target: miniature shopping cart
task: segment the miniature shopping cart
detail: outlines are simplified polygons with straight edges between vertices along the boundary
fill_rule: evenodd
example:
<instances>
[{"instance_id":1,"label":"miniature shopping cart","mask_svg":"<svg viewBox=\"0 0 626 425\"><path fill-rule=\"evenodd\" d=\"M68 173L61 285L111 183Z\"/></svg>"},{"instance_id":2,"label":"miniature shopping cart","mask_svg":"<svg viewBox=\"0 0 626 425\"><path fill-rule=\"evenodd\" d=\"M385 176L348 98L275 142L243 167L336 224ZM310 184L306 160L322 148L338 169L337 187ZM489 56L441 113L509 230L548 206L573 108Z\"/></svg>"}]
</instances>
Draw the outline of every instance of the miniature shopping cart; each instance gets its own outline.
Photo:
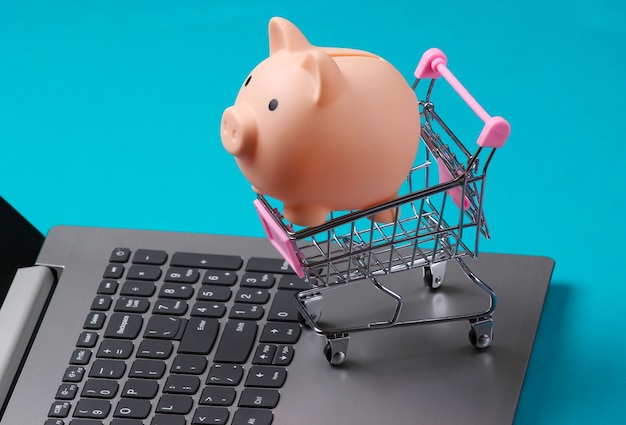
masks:
<instances>
[{"instance_id":1,"label":"miniature shopping cart","mask_svg":"<svg viewBox=\"0 0 626 425\"><path fill-rule=\"evenodd\" d=\"M448 69L446 56L439 49L430 49L423 56L416 69L414 91L423 80L430 80L424 99L420 101L421 138L426 149L420 148L419 158L411 169L397 199L367 209L332 213L328 221L319 226L297 229L285 220L272 199L259 195L255 203L268 237L298 275L305 278L313 288L297 294L295 298L305 322L317 333L328 338L324 351L329 362L334 365L342 363L346 357L350 333L396 326L463 320L468 320L471 327L469 334L470 342L478 349L488 348L492 340L492 315L496 306L496 296L493 290L473 273L463 260L465 256L477 256L480 237L490 238L483 208L483 198L487 169L497 148L503 146L510 132L510 126L503 118L489 116ZM381 276L421 268L424 283L434 291L444 283L447 262L454 259L468 278L483 291L488 300L488 308L477 313L413 320L399 320L404 298L380 281ZM334 287L358 281L370 282L374 287L393 300L394 310L389 320L371 322L360 325L324 329L319 323L325 291ZM484 123L474 148L464 145L438 115L431 100L433 89L440 77L444 78ZM391 223L378 223L369 218L392 207L395 211L396 220Z\"/></svg>"}]
</instances>

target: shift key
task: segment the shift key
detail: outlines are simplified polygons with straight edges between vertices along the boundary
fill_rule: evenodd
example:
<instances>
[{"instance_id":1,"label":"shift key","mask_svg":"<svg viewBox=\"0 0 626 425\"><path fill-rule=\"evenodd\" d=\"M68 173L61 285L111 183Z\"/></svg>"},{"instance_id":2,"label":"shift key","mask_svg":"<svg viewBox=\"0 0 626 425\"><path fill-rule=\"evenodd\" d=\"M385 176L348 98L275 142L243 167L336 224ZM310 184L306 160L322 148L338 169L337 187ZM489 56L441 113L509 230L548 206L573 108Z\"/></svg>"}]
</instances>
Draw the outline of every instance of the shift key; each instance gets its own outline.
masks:
<instances>
[{"instance_id":1,"label":"shift key","mask_svg":"<svg viewBox=\"0 0 626 425\"><path fill-rule=\"evenodd\" d=\"M179 353L196 354L208 354L211 350L215 342L219 329L219 322L217 319L205 318L195 318L191 317L188 322L180 343L178 350Z\"/></svg>"},{"instance_id":2,"label":"shift key","mask_svg":"<svg viewBox=\"0 0 626 425\"><path fill-rule=\"evenodd\" d=\"M214 358L214 362L233 363L245 363L249 356L255 341L258 327L257 322L242 320L230 320L226 325Z\"/></svg>"}]
</instances>

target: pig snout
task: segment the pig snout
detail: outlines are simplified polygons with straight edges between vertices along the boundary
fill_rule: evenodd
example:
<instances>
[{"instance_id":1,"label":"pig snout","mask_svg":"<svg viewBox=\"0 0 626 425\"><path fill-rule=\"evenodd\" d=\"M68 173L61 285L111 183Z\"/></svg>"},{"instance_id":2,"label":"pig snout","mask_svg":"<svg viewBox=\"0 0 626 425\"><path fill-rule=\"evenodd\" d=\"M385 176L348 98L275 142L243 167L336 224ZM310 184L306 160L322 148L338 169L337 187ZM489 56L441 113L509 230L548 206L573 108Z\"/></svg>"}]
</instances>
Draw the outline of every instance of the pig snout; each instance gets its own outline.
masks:
<instances>
[{"instance_id":1,"label":"pig snout","mask_svg":"<svg viewBox=\"0 0 626 425\"><path fill-rule=\"evenodd\" d=\"M222 117L221 134L222 144L227 151L238 158L244 159L251 156L255 148L257 137L257 128L254 115L247 106L243 105L230 106L225 110Z\"/></svg>"}]
</instances>

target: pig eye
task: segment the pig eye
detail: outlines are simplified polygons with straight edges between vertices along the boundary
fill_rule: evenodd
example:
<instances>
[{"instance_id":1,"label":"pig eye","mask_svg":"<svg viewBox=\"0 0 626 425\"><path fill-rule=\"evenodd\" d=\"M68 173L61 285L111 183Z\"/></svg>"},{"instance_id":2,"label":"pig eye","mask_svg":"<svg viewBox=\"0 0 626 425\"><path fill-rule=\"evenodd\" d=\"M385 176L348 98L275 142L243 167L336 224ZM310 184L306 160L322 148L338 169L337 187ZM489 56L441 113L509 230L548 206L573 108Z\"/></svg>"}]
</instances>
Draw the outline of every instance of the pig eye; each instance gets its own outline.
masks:
<instances>
[{"instance_id":1,"label":"pig eye","mask_svg":"<svg viewBox=\"0 0 626 425\"><path fill-rule=\"evenodd\" d=\"M250 75L246 80L244 84L244 86L247 86L251 80L252 76Z\"/></svg>"},{"instance_id":2,"label":"pig eye","mask_svg":"<svg viewBox=\"0 0 626 425\"><path fill-rule=\"evenodd\" d=\"M270 111L273 111L277 108L278 104L278 103L277 99L272 99L269 103L268 107Z\"/></svg>"}]
</instances>

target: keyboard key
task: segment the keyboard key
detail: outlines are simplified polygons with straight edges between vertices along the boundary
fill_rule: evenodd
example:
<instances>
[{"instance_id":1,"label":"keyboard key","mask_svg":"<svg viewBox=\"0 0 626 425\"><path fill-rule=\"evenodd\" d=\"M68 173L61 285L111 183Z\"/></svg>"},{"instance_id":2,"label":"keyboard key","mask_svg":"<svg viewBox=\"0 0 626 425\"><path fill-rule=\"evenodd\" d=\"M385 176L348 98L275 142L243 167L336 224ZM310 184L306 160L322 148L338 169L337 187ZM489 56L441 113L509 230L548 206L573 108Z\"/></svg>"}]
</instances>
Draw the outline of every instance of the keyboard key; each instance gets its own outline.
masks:
<instances>
[{"instance_id":1,"label":"keyboard key","mask_svg":"<svg viewBox=\"0 0 626 425\"><path fill-rule=\"evenodd\" d=\"M166 369L166 365L164 361L154 360L139 359L134 361L130 369L129 377L133 378L156 379L160 379L164 374Z\"/></svg>"},{"instance_id":2,"label":"keyboard key","mask_svg":"<svg viewBox=\"0 0 626 425\"><path fill-rule=\"evenodd\" d=\"M140 358L163 359L168 359L173 351L173 345L171 341L167 340L158 340L146 339L141 342L137 352L136 356Z\"/></svg>"},{"instance_id":3,"label":"keyboard key","mask_svg":"<svg viewBox=\"0 0 626 425\"><path fill-rule=\"evenodd\" d=\"M68 425L104 425L102 421L95 419L72 419L69 423Z\"/></svg>"},{"instance_id":4,"label":"keyboard key","mask_svg":"<svg viewBox=\"0 0 626 425\"><path fill-rule=\"evenodd\" d=\"M245 407L268 408L274 408L278 403L280 395L277 390L269 389L247 388L243 390L238 406Z\"/></svg>"},{"instance_id":5,"label":"keyboard key","mask_svg":"<svg viewBox=\"0 0 626 425\"><path fill-rule=\"evenodd\" d=\"M90 350L84 348L80 348L73 351L71 358L69 363L73 365L84 365L88 364L92 354Z\"/></svg>"},{"instance_id":6,"label":"keyboard key","mask_svg":"<svg viewBox=\"0 0 626 425\"><path fill-rule=\"evenodd\" d=\"M103 278L108 279L117 279L121 278L123 274L125 269L123 265L117 264L109 264L106 268L104 273L103 274Z\"/></svg>"},{"instance_id":7,"label":"keyboard key","mask_svg":"<svg viewBox=\"0 0 626 425\"><path fill-rule=\"evenodd\" d=\"M186 421L185 416L180 415L164 414L156 414L150 423L150 425L187 425Z\"/></svg>"},{"instance_id":8,"label":"keyboard key","mask_svg":"<svg viewBox=\"0 0 626 425\"><path fill-rule=\"evenodd\" d=\"M143 317L137 314L113 313L104 334L105 338L135 339L138 335L141 329L143 322Z\"/></svg>"},{"instance_id":9,"label":"keyboard key","mask_svg":"<svg viewBox=\"0 0 626 425\"><path fill-rule=\"evenodd\" d=\"M88 379L85 384L81 393L81 397L96 398L110 399L116 396L119 386L117 382L112 380L94 379Z\"/></svg>"},{"instance_id":10,"label":"keyboard key","mask_svg":"<svg viewBox=\"0 0 626 425\"><path fill-rule=\"evenodd\" d=\"M190 314L191 316L200 317L216 318L220 318L224 316L227 310L226 305L219 303L214 303L203 301L197 301L194 305Z\"/></svg>"},{"instance_id":11,"label":"keyboard key","mask_svg":"<svg viewBox=\"0 0 626 425\"><path fill-rule=\"evenodd\" d=\"M167 257L167 253L164 251L156 250L138 249L135 254L132 261L135 264L160 265L166 264Z\"/></svg>"},{"instance_id":12,"label":"keyboard key","mask_svg":"<svg viewBox=\"0 0 626 425\"><path fill-rule=\"evenodd\" d=\"M140 399L122 398L118 403L115 411L114 416L120 418L126 418L143 419L147 418L150 412L152 407L151 403L147 400Z\"/></svg>"},{"instance_id":13,"label":"keyboard key","mask_svg":"<svg viewBox=\"0 0 626 425\"><path fill-rule=\"evenodd\" d=\"M98 359L94 361L89 374L89 377L94 378L98 378L117 379L121 378L124 374L126 369L126 365L123 361L109 360L104 360Z\"/></svg>"},{"instance_id":14,"label":"keyboard key","mask_svg":"<svg viewBox=\"0 0 626 425\"><path fill-rule=\"evenodd\" d=\"M213 364L210 369L206 383L210 385L218 385L237 386L243 377L244 369L241 365L231 365Z\"/></svg>"},{"instance_id":15,"label":"keyboard key","mask_svg":"<svg viewBox=\"0 0 626 425\"><path fill-rule=\"evenodd\" d=\"M260 342L290 344L295 344L298 340L301 333L301 327L299 323L283 322L268 322L265 326L261 335Z\"/></svg>"},{"instance_id":16,"label":"keyboard key","mask_svg":"<svg viewBox=\"0 0 626 425\"><path fill-rule=\"evenodd\" d=\"M108 311L112 303L112 298L108 296L96 296L92 302L91 306L91 310L102 311Z\"/></svg>"},{"instance_id":17,"label":"keyboard key","mask_svg":"<svg viewBox=\"0 0 626 425\"><path fill-rule=\"evenodd\" d=\"M89 418L102 419L107 417L111 409L111 404L108 400L92 399L80 399L77 404L73 414L74 417L83 418Z\"/></svg>"},{"instance_id":18,"label":"keyboard key","mask_svg":"<svg viewBox=\"0 0 626 425\"><path fill-rule=\"evenodd\" d=\"M245 287L261 288L268 289L273 287L275 283L275 279L274 275L265 273L266 274L248 272L243 275L240 286Z\"/></svg>"},{"instance_id":19,"label":"keyboard key","mask_svg":"<svg viewBox=\"0 0 626 425\"><path fill-rule=\"evenodd\" d=\"M200 274L197 269L187 268L171 267L166 273L164 280L166 282L188 283L191 284L196 283L199 279Z\"/></svg>"},{"instance_id":20,"label":"keyboard key","mask_svg":"<svg viewBox=\"0 0 626 425\"><path fill-rule=\"evenodd\" d=\"M65 371L62 380L64 382L69 382L73 383L82 381L85 372L85 368L78 366L69 366Z\"/></svg>"},{"instance_id":21,"label":"keyboard key","mask_svg":"<svg viewBox=\"0 0 626 425\"><path fill-rule=\"evenodd\" d=\"M260 344L256 349L252 361L253 364L268 365L272 364L276 351L277 347L275 345L267 344Z\"/></svg>"},{"instance_id":22,"label":"keyboard key","mask_svg":"<svg viewBox=\"0 0 626 425\"><path fill-rule=\"evenodd\" d=\"M203 279L202 283L212 285L233 286L237 281L237 274L230 271L216 270L207 270Z\"/></svg>"},{"instance_id":23,"label":"keyboard key","mask_svg":"<svg viewBox=\"0 0 626 425\"><path fill-rule=\"evenodd\" d=\"M111 425L144 425L144 422L140 420L128 419L113 419L110 424Z\"/></svg>"},{"instance_id":24,"label":"keyboard key","mask_svg":"<svg viewBox=\"0 0 626 425\"><path fill-rule=\"evenodd\" d=\"M286 366L290 364L293 358L294 354L294 347L290 345L280 345L277 349L275 355L273 359L272 364L279 366Z\"/></svg>"},{"instance_id":25,"label":"keyboard key","mask_svg":"<svg viewBox=\"0 0 626 425\"><path fill-rule=\"evenodd\" d=\"M255 365L250 368L245 384L246 388L247 387L281 388L286 380L287 372L285 368L274 366L263 366Z\"/></svg>"},{"instance_id":26,"label":"keyboard key","mask_svg":"<svg viewBox=\"0 0 626 425\"><path fill-rule=\"evenodd\" d=\"M67 417L72 406L71 403L64 401L55 401L52 405L48 413L48 417L61 418Z\"/></svg>"},{"instance_id":27,"label":"keyboard key","mask_svg":"<svg viewBox=\"0 0 626 425\"><path fill-rule=\"evenodd\" d=\"M226 302L231 298L232 294L232 290L227 287L212 285L202 285L197 295L196 299L200 301L213 301Z\"/></svg>"},{"instance_id":28,"label":"keyboard key","mask_svg":"<svg viewBox=\"0 0 626 425\"><path fill-rule=\"evenodd\" d=\"M88 314L83 326L84 329L98 330L102 328L106 319L106 314L102 312L93 311Z\"/></svg>"},{"instance_id":29,"label":"keyboard key","mask_svg":"<svg viewBox=\"0 0 626 425\"><path fill-rule=\"evenodd\" d=\"M267 303L270 297L270 293L264 289L242 288L238 290L235 298L236 302L245 303L259 304L263 304Z\"/></svg>"},{"instance_id":30,"label":"keyboard key","mask_svg":"<svg viewBox=\"0 0 626 425\"><path fill-rule=\"evenodd\" d=\"M293 270L284 259L269 258L255 257L251 257L248 261L246 267L246 271L255 272L267 273L282 274L296 274Z\"/></svg>"},{"instance_id":31,"label":"keyboard key","mask_svg":"<svg viewBox=\"0 0 626 425\"><path fill-rule=\"evenodd\" d=\"M131 253L130 249L126 248L115 248L111 254L109 261L112 263L124 263L128 261L130 257Z\"/></svg>"},{"instance_id":32,"label":"keyboard key","mask_svg":"<svg viewBox=\"0 0 626 425\"><path fill-rule=\"evenodd\" d=\"M78 391L78 387L76 384L66 383L65 384L61 384L58 388L56 393L55 398L59 400L70 400L74 399Z\"/></svg>"},{"instance_id":33,"label":"keyboard key","mask_svg":"<svg viewBox=\"0 0 626 425\"><path fill-rule=\"evenodd\" d=\"M184 415L190 412L193 406L193 400L190 396L180 395L166 394L160 398L155 411L158 413L179 414Z\"/></svg>"},{"instance_id":34,"label":"keyboard key","mask_svg":"<svg viewBox=\"0 0 626 425\"><path fill-rule=\"evenodd\" d=\"M149 297L153 295L156 290L156 286L153 282L145 281L127 280L122 286L120 293L121 295L139 297Z\"/></svg>"},{"instance_id":35,"label":"keyboard key","mask_svg":"<svg viewBox=\"0 0 626 425\"><path fill-rule=\"evenodd\" d=\"M119 283L115 280L103 280L99 285L97 292L98 294L107 295L112 295L116 293Z\"/></svg>"},{"instance_id":36,"label":"keyboard key","mask_svg":"<svg viewBox=\"0 0 626 425\"><path fill-rule=\"evenodd\" d=\"M170 315L181 316L185 314L188 308L188 304L184 301L175 299L160 299L156 301L156 302L152 311L155 314L166 314Z\"/></svg>"},{"instance_id":37,"label":"keyboard key","mask_svg":"<svg viewBox=\"0 0 626 425\"><path fill-rule=\"evenodd\" d=\"M236 397L236 391L234 388L222 386L208 386L203 389L199 402L199 404L203 405L224 406L229 406L233 404Z\"/></svg>"},{"instance_id":38,"label":"keyboard key","mask_svg":"<svg viewBox=\"0 0 626 425\"><path fill-rule=\"evenodd\" d=\"M133 378L127 380L123 388L121 395L123 397L133 398L148 399L152 399L157 395L159 388L158 382L156 381L144 379L131 379Z\"/></svg>"},{"instance_id":39,"label":"keyboard key","mask_svg":"<svg viewBox=\"0 0 626 425\"><path fill-rule=\"evenodd\" d=\"M161 286L161 289L158 296L161 298L178 299L182 299L186 300L190 299L193 295L194 289L192 285L184 285L178 284L166 283Z\"/></svg>"},{"instance_id":40,"label":"keyboard key","mask_svg":"<svg viewBox=\"0 0 626 425\"><path fill-rule=\"evenodd\" d=\"M274 297L268 316L268 320L279 321L287 321L298 322L300 317L297 305L294 299L294 291L279 291Z\"/></svg>"},{"instance_id":41,"label":"keyboard key","mask_svg":"<svg viewBox=\"0 0 626 425\"><path fill-rule=\"evenodd\" d=\"M98 333L93 331L83 331L80 335L76 345L77 347L90 348L94 348L97 343L98 337Z\"/></svg>"},{"instance_id":42,"label":"keyboard key","mask_svg":"<svg viewBox=\"0 0 626 425\"><path fill-rule=\"evenodd\" d=\"M132 265L129 269L127 276L128 280L154 281L158 280L161 276L162 272L160 268L156 266L142 265Z\"/></svg>"},{"instance_id":43,"label":"keyboard key","mask_svg":"<svg viewBox=\"0 0 626 425\"><path fill-rule=\"evenodd\" d=\"M263 306L249 304L235 303L231 309L229 317L232 319L255 320L259 320L263 317L265 310Z\"/></svg>"},{"instance_id":44,"label":"keyboard key","mask_svg":"<svg viewBox=\"0 0 626 425\"><path fill-rule=\"evenodd\" d=\"M143 336L150 338L169 339L180 339L185 328L185 320L178 317L157 315L151 317L148 322Z\"/></svg>"},{"instance_id":45,"label":"keyboard key","mask_svg":"<svg viewBox=\"0 0 626 425\"><path fill-rule=\"evenodd\" d=\"M138 298L120 297L115 304L114 311L117 312L139 313L143 313L147 312L150 306L149 300L142 298Z\"/></svg>"},{"instance_id":46,"label":"keyboard key","mask_svg":"<svg viewBox=\"0 0 626 425\"><path fill-rule=\"evenodd\" d=\"M219 425L226 425L229 415L229 410L223 407L198 407L196 411L192 420L192 425L202 425L206 424Z\"/></svg>"},{"instance_id":47,"label":"keyboard key","mask_svg":"<svg viewBox=\"0 0 626 425\"><path fill-rule=\"evenodd\" d=\"M257 322L243 320L239 321L233 320L229 320L226 325L216 352L214 357L214 361L220 363L246 363L256 338L258 326Z\"/></svg>"},{"instance_id":48,"label":"keyboard key","mask_svg":"<svg viewBox=\"0 0 626 425\"><path fill-rule=\"evenodd\" d=\"M124 359L130 358L134 348L134 344L130 341L126 340L110 339L104 339L101 344L96 355L99 358Z\"/></svg>"},{"instance_id":49,"label":"keyboard key","mask_svg":"<svg viewBox=\"0 0 626 425\"><path fill-rule=\"evenodd\" d=\"M232 425L247 425L251 424L258 425L271 425L273 418L273 414L271 410L265 409L239 408L235 413L233 419Z\"/></svg>"},{"instance_id":50,"label":"keyboard key","mask_svg":"<svg viewBox=\"0 0 626 425\"><path fill-rule=\"evenodd\" d=\"M65 423L63 420L59 419L47 419L44 423L44 425L65 425Z\"/></svg>"},{"instance_id":51,"label":"keyboard key","mask_svg":"<svg viewBox=\"0 0 626 425\"><path fill-rule=\"evenodd\" d=\"M191 317L187 325L179 346L178 351L179 353L202 354L208 354L211 350L216 340L219 329L219 321L215 319Z\"/></svg>"},{"instance_id":52,"label":"keyboard key","mask_svg":"<svg viewBox=\"0 0 626 425\"><path fill-rule=\"evenodd\" d=\"M200 385L200 378L195 376L181 375L170 375L167 379L163 389L163 393L178 394L184 394L191 395L195 394L198 390Z\"/></svg>"},{"instance_id":53,"label":"keyboard key","mask_svg":"<svg viewBox=\"0 0 626 425\"><path fill-rule=\"evenodd\" d=\"M304 290L311 289L312 286L304 279L300 278L296 275L285 275L280 278L278 289L284 290L283 289L300 291Z\"/></svg>"},{"instance_id":54,"label":"keyboard key","mask_svg":"<svg viewBox=\"0 0 626 425\"><path fill-rule=\"evenodd\" d=\"M171 266L187 267L208 269L211 268L229 270L239 270L243 264L243 259L238 256L211 254L190 253L184 252L175 252L171 261Z\"/></svg>"},{"instance_id":55,"label":"keyboard key","mask_svg":"<svg viewBox=\"0 0 626 425\"><path fill-rule=\"evenodd\" d=\"M183 354L178 354L175 358L171 368L172 373L188 374L197 375L202 374L205 370L208 363L206 356Z\"/></svg>"}]
</instances>

